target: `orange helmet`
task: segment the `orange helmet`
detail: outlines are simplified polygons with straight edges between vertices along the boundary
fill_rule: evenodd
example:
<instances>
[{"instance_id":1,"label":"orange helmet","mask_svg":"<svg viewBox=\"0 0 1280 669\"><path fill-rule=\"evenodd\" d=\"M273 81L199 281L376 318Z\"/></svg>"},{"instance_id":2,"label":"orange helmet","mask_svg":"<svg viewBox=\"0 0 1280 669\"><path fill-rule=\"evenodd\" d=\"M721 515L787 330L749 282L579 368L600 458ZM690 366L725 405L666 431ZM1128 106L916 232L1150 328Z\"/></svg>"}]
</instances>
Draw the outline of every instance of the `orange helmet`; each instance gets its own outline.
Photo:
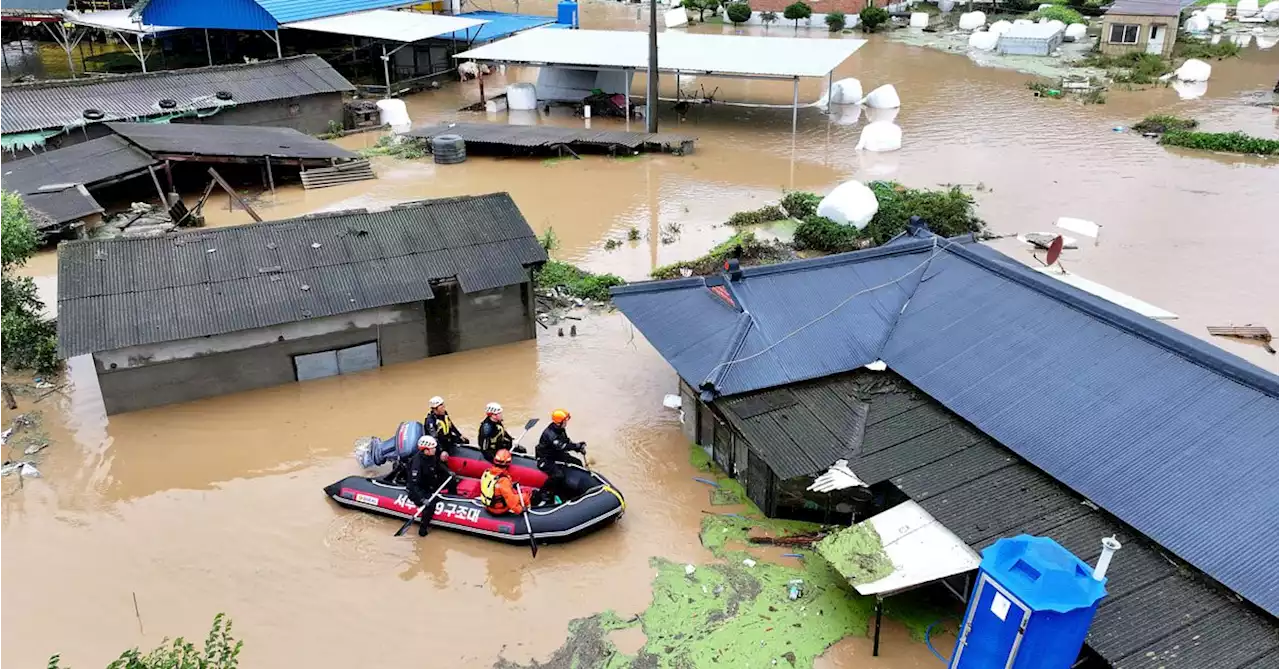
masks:
<instances>
[{"instance_id":1,"label":"orange helmet","mask_svg":"<svg viewBox=\"0 0 1280 669\"><path fill-rule=\"evenodd\" d=\"M495 454L493 462L497 466L502 467L506 467L510 466L512 459L512 453L507 449L500 449Z\"/></svg>"},{"instance_id":2,"label":"orange helmet","mask_svg":"<svg viewBox=\"0 0 1280 669\"><path fill-rule=\"evenodd\" d=\"M562 424L571 417L570 413L566 410L560 409L555 409L551 415L551 421L556 424Z\"/></svg>"}]
</instances>

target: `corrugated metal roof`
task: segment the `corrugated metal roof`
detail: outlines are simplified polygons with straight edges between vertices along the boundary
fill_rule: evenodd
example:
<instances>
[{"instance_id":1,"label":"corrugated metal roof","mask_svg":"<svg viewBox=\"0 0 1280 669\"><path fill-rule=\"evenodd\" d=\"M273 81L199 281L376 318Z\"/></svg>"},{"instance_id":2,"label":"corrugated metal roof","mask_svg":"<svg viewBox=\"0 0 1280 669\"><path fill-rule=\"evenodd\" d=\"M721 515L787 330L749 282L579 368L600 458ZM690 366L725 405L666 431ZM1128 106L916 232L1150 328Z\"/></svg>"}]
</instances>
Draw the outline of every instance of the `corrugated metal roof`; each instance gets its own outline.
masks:
<instances>
[{"instance_id":1,"label":"corrugated metal roof","mask_svg":"<svg viewBox=\"0 0 1280 669\"><path fill-rule=\"evenodd\" d=\"M1108 570L1107 591L1086 642L1113 666L1125 668L1204 669L1244 669L1257 659L1277 652L1277 622L1230 598L1204 582L1194 571L1165 557L1157 546L1107 514L1084 505L1081 497L1004 448L892 372L858 371L715 401L717 408L770 407L769 399L787 392L827 390L841 397L856 397L867 404L865 432L848 459L851 470L869 484L890 480L971 547L980 551L1000 537L1024 533L1051 537L1082 559L1092 563L1101 551L1100 538L1115 535L1123 544ZM808 431L789 430L772 438L790 442L814 436ZM756 448L757 437L747 437L751 448Z\"/></svg>"},{"instance_id":2,"label":"corrugated metal roof","mask_svg":"<svg viewBox=\"0 0 1280 669\"><path fill-rule=\"evenodd\" d=\"M359 155L327 142L310 136L291 128L210 124L108 123L110 129L147 152L157 154L259 158L265 156L302 159L353 159Z\"/></svg>"},{"instance_id":3,"label":"corrugated metal roof","mask_svg":"<svg viewBox=\"0 0 1280 669\"><path fill-rule=\"evenodd\" d=\"M760 340L737 351L730 348L732 330L708 307L715 299L699 279L630 285L615 290L615 303L691 385L728 396L853 369L878 359L991 437L1260 607L1276 614L1280 563L1275 527L1280 524L1277 377L1205 342L1043 276L991 250L922 240L854 253L744 270L742 280L729 283ZM726 360L739 360L722 379L712 375Z\"/></svg>"},{"instance_id":4,"label":"corrugated metal roof","mask_svg":"<svg viewBox=\"0 0 1280 669\"><path fill-rule=\"evenodd\" d=\"M1106 14L1177 17L1183 8L1180 0L1118 0L1107 10Z\"/></svg>"},{"instance_id":5,"label":"corrugated metal roof","mask_svg":"<svg viewBox=\"0 0 1280 669\"><path fill-rule=\"evenodd\" d=\"M287 23L312 19L415 4L404 0L142 0L133 9L134 15L140 15L146 23L176 26L186 28L210 28L244 30L273 30Z\"/></svg>"},{"instance_id":6,"label":"corrugated metal roof","mask_svg":"<svg viewBox=\"0 0 1280 669\"><path fill-rule=\"evenodd\" d=\"M4 13L9 13L54 12L67 9L70 0L5 0L2 8L0 8Z\"/></svg>"},{"instance_id":7,"label":"corrugated metal roof","mask_svg":"<svg viewBox=\"0 0 1280 669\"><path fill-rule=\"evenodd\" d=\"M5 189L24 194L37 192L44 186L55 184L83 184L90 188L100 182L116 179L138 172L145 172L148 166L159 164L153 157L116 136L105 136L100 138L37 154L21 160L5 161L0 167Z\"/></svg>"},{"instance_id":8,"label":"corrugated metal roof","mask_svg":"<svg viewBox=\"0 0 1280 669\"><path fill-rule=\"evenodd\" d=\"M850 458L861 441L867 413L867 404L833 384L818 382L768 390L718 401L717 406L779 478L784 479L815 474L825 470L842 458Z\"/></svg>"},{"instance_id":9,"label":"corrugated metal roof","mask_svg":"<svg viewBox=\"0 0 1280 669\"><path fill-rule=\"evenodd\" d=\"M291 23L283 27L328 33L364 37L399 42L410 43L441 36L447 37L455 32L476 34L476 28L484 24L485 20L466 17L388 10L370 10L354 14L313 19Z\"/></svg>"},{"instance_id":10,"label":"corrugated metal roof","mask_svg":"<svg viewBox=\"0 0 1280 669\"><path fill-rule=\"evenodd\" d=\"M516 14L493 11L471 11L458 15L463 18L483 20L487 22L477 30L462 30L440 36L445 39L479 44L501 39L522 31L541 26L555 26L556 17Z\"/></svg>"},{"instance_id":11,"label":"corrugated metal roof","mask_svg":"<svg viewBox=\"0 0 1280 669\"><path fill-rule=\"evenodd\" d=\"M419 0L345 0L257 0L257 2L281 24L310 19L348 14L370 10L397 7L417 4ZM208 0L193 0L203 2Z\"/></svg>"},{"instance_id":12,"label":"corrugated metal roof","mask_svg":"<svg viewBox=\"0 0 1280 669\"><path fill-rule=\"evenodd\" d=\"M91 215L103 212L103 209L95 199L84 190L82 186L75 185L43 192L23 194L21 197L28 208L44 215L35 217L36 228L42 232L50 232L62 228L66 224Z\"/></svg>"},{"instance_id":13,"label":"corrugated metal roof","mask_svg":"<svg viewBox=\"0 0 1280 669\"><path fill-rule=\"evenodd\" d=\"M161 238L94 240L65 243L59 247L59 352L65 357L135 345L226 333L432 298L430 282L456 277L464 293L528 281L528 266L545 261L547 256L509 195L501 193L403 204L384 211L351 210L243 226L185 232Z\"/></svg>"},{"instance_id":14,"label":"corrugated metal roof","mask_svg":"<svg viewBox=\"0 0 1280 669\"><path fill-rule=\"evenodd\" d=\"M316 55L302 55L278 60L167 71L8 85L4 91L4 113L0 118L0 131L7 133L74 127L88 123L82 113L88 108L104 112L103 121L124 121L164 115L186 109L208 110L231 104L246 104L353 90L353 86L326 62ZM161 109L158 102L166 97L179 103L176 109ZM232 101L218 101L214 95L220 91L231 92Z\"/></svg>"}]
</instances>

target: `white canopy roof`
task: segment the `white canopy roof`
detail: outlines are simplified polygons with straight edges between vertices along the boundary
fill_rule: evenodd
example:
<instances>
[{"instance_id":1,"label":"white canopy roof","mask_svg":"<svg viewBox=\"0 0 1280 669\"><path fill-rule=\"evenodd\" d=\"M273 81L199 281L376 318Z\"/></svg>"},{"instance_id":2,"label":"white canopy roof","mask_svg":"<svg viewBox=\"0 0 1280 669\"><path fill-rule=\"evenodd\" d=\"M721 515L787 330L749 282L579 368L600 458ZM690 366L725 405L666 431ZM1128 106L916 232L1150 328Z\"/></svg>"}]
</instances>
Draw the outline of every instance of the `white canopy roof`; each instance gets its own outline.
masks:
<instances>
[{"instance_id":1,"label":"white canopy roof","mask_svg":"<svg viewBox=\"0 0 1280 669\"><path fill-rule=\"evenodd\" d=\"M958 574L978 569L980 556L914 501L909 500L860 523L864 526L868 524L879 534L884 552L893 565L894 571L889 575L875 581L854 586L862 595L889 594Z\"/></svg>"},{"instance_id":2,"label":"white canopy roof","mask_svg":"<svg viewBox=\"0 0 1280 669\"><path fill-rule=\"evenodd\" d=\"M682 32L659 33L659 67L661 71L736 76L753 76L781 78L826 76L864 44L865 40L847 39L820 40L778 37L690 34ZM648 33L632 31L567 30L535 29L458 54L456 59L541 65L643 70L648 64Z\"/></svg>"},{"instance_id":3,"label":"white canopy roof","mask_svg":"<svg viewBox=\"0 0 1280 669\"><path fill-rule=\"evenodd\" d=\"M82 13L73 11L67 11L62 14L66 21L79 26L104 30L113 32L147 36L172 31L181 30L181 27L144 25L131 16L131 10L108 10Z\"/></svg>"},{"instance_id":4,"label":"white canopy roof","mask_svg":"<svg viewBox=\"0 0 1280 669\"><path fill-rule=\"evenodd\" d=\"M485 20L440 15L380 9L284 24L283 27L409 43L476 27L489 22Z\"/></svg>"}]
</instances>

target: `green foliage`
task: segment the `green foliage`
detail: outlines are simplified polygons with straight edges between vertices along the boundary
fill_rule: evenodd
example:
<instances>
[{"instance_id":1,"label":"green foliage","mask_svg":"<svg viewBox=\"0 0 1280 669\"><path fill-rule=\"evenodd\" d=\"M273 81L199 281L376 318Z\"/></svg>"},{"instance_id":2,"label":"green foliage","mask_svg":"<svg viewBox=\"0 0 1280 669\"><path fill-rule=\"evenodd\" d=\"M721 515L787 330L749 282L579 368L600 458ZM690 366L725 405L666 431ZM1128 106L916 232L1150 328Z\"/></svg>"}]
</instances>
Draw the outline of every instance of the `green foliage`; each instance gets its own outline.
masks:
<instances>
[{"instance_id":1,"label":"green foliage","mask_svg":"<svg viewBox=\"0 0 1280 669\"><path fill-rule=\"evenodd\" d=\"M12 369L33 369L41 373L51 373L59 368L56 322L43 317L43 305L38 297L34 283L30 277L16 276L13 272L24 264L35 253L39 238L29 212L20 197L13 193L7 192L0 194L0 252L0 337L0 355L5 365Z\"/></svg>"},{"instance_id":2,"label":"green foliage","mask_svg":"<svg viewBox=\"0 0 1280 669\"><path fill-rule=\"evenodd\" d=\"M875 245L883 244L896 235L904 232L911 216L918 215L927 223L932 231L943 238L982 232L986 223L976 216L974 199L957 186L944 190L912 189L890 181L873 181L868 184L877 198L879 209L863 233L871 237Z\"/></svg>"},{"instance_id":3,"label":"green foliage","mask_svg":"<svg viewBox=\"0 0 1280 669\"><path fill-rule=\"evenodd\" d=\"M205 641L203 649L198 649L191 643L180 637L171 641L165 638L157 648L144 655L136 648L123 652L120 657L109 664L106 669L236 669L243 643L232 636L232 622L220 612L215 618L211 629ZM47 665L47 669L63 669L58 655L53 655Z\"/></svg>"},{"instance_id":4,"label":"green foliage","mask_svg":"<svg viewBox=\"0 0 1280 669\"><path fill-rule=\"evenodd\" d=\"M870 4L861 10L859 14L859 26L863 32L874 32L882 26L888 24L890 16L887 10Z\"/></svg>"},{"instance_id":5,"label":"green foliage","mask_svg":"<svg viewBox=\"0 0 1280 669\"><path fill-rule=\"evenodd\" d=\"M549 254L555 250L560 246L558 237L554 231L554 227L548 227L538 238L539 243L545 251Z\"/></svg>"},{"instance_id":6,"label":"green foliage","mask_svg":"<svg viewBox=\"0 0 1280 669\"><path fill-rule=\"evenodd\" d=\"M817 208L822 198L814 193L799 191L789 191L784 194L780 204L789 216L802 220L816 214Z\"/></svg>"},{"instance_id":7,"label":"green foliage","mask_svg":"<svg viewBox=\"0 0 1280 669\"><path fill-rule=\"evenodd\" d=\"M1085 24L1087 23L1079 12L1064 6L1059 5L1055 5L1032 13L1028 18L1033 21L1042 18L1060 21L1068 25L1075 23Z\"/></svg>"},{"instance_id":8,"label":"green foliage","mask_svg":"<svg viewBox=\"0 0 1280 669\"><path fill-rule=\"evenodd\" d=\"M374 146L360 150L360 154L365 157L382 156L389 156L407 160L424 158L427 154L424 141L390 135L386 135L379 138Z\"/></svg>"},{"instance_id":9,"label":"green foliage","mask_svg":"<svg viewBox=\"0 0 1280 669\"><path fill-rule=\"evenodd\" d=\"M641 238L641 234L638 228L632 227L628 230L627 239L630 241L637 241Z\"/></svg>"},{"instance_id":10,"label":"green foliage","mask_svg":"<svg viewBox=\"0 0 1280 669\"><path fill-rule=\"evenodd\" d=\"M777 21L778 17L777 13L772 11L765 11L760 13L760 18L767 31L769 25Z\"/></svg>"},{"instance_id":11,"label":"green foliage","mask_svg":"<svg viewBox=\"0 0 1280 669\"><path fill-rule=\"evenodd\" d=\"M767 205L759 209L750 211L734 213L729 219L726 224L733 227L759 224L786 219L787 217L780 208L774 205Z\"/></svg>"},{"instance_id":12,"label":"green foliage","mask_svg":"<svg viewBox=\"0 0 1280 669\"><path fill-rule=\"evenodd\" d=\"M713 15L721 6L720 0L683 0L682 6L699 11L699 21L705 21L705 16L706 12L712 12Z\"/></svg>"},{"instance_id":13,"label":"green foliage","mask_svg":"<svg viewBox=\"0 0 1280 669\"><path fill-rule=\"evenodd\" d=\"M679 262L657 268L651 272L650 276L655 279L670 279L682 277L680 269L687 268L695 275L709 275L721 271L726 260L731 257L737 247L741 249L739 259L742 265L753 265L769 264L792 258L790 250L778 242L758 240L752 232L739 232L704 255L691 261Z\"/></svg>"},{"instance_id":14,"label":"green foliage","mask_svg":"<svg viewBox=\"0 0 1280 669\"><path fill-rule=\"evenodd\" d=\"M1169 131L1192 130L1198 126L1198 121L1191 119L1185 119L1169 115L1149 115L1140 122L1133 125L1130 129L1145 133L1164 133Z\"/></svg>"},{"instance_id":15,"label":"green foliage","mask_svg":"<svg viewBox=\"0 0 1280 669\"><path fill-rule=\"evenodd\" d=\"M1280 144L1277 140L1249 136L1241 132L1218 133L1198 132L1183 130L1169 130L1162 135L1159 141L1163 145L1178 146L1202 150L1261 155L1277 155Z\"/></svg>"},{"instance_id":16,"label":"green foliage","mask_svg":"<svg viewBox=\"0 0 1280 669\"><path fill-rule=\"evenodd\" d=\"M825 18L825 22L830 32L840 32L845 28L846 22L846 18L844 13L840 11L833 11L826 14Z\"/></svg>"},{"instance_id":17,"label":"green foliage","mask_svg":"<svg viewBox=\"0 0 1280 669\"><path fill-rule=\"evenodd\" d=\"M828 218L812 215L805 218L797 227L794 234L793 243L796 249L836 253L854 250L870 243L864 242L860 231L851 226L839 224Z\"/></svg>"},{"instance_id":18,"label":"green foliage","mask_svg":"<svg viewBox=\"0 0 1280 669\"><path fill-rule=\"evenodd\" d=\"M799 1L785 7L783 15L788 20L792 20L796 28L798 28L798 20L807 19L812 15L812 8L804 2Z\"/></svg>"},{"instance_id":19,"label":"green foliage","mask_svg":"<svg viewBox=\"0 0 1280 669\"><path fill-rule=\"evenodd\" d=\"M725 6L727 18L736 25L744 23L750 20L753 12L750 6L747 2L731 2Z\"/></svg>"},{"instance_id":20,"label":"green foliage","mask_svg":"<svg viewBox=\"0 0 1280 669\"><path fill-rule=\"evenodd\" d=\"M1151 84L1164 74L1172 70L1172 64L1158 55L1138 52L1133 52L1115 56L1109 56L1099 53L1092 53L1077 63L1082 66L1108 70L1108 76L1116 83Z\"/></svg>"},{"instance_id":21,"label":"green foliage","mask_svg":"<svg viewBox=\"0 0 1280 669\"><path fill-rule=\"evenodd\" d=\"M1205 60L1214 59L1220 60L1225 58L1238 57L1242 49L1236 42L1225 39L1216 44L1212 44L1206 40L1187 36L1179 38L1175 44L1173 53L1175 57L1189 59L1193 58Z\"/></svg>"},{"instance_id":22,"label":"green foliage","mask_svg":"<svg viewBox=\"0 0 1280 669\"><path fill-rule=\"evenodd\" d=\"M626 284L623 279L613 274L595 274L584 271L570 264L549 259L534 275L535 288L545 291L558 286L565 293L576 298L603 301L610 300L609 287Z\"/></svg>"}]
</instances>

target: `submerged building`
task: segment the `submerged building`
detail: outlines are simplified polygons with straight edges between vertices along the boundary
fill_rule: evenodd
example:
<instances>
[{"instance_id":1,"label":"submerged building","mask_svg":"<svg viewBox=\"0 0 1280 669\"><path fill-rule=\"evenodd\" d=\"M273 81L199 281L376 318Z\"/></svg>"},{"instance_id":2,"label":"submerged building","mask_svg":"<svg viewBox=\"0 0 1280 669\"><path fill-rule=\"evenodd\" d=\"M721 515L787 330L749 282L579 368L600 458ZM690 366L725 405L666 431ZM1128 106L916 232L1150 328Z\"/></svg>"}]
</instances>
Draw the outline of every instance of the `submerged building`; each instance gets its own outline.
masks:
<instances>
[{"instance_id":1,"label":"submerged building","mask_svg":"<svg viewBox=\"0 0 1280 669\"><path fill-rule=\"evenodd\" d=\"M59 352L63 358L91 354L107 412L111 414L286 383L360 371L420 358L535 338L532 274L548 257L509 194L498 194L403 203L381 211L352 210L236 227L189 231L158 238L91 240L64 243L59 247L58 316Z\"/></svg>"},{"instance_id":2,"label":"submerged building","mask_svg":"<svg viewBox=\"0 0 1280 669\"><path fill-rule=\"evenodd\" d=\"M977 552L1006 536L1029 534L1050 537L1085 560L1101 554L1101 537L1116 536L1124 545L1107 574L1106 592L1088 636L1083 666L1243 669L1275 665L1278 655L1280 476L1278 378L1207 343L1042 274L969 239L944 240L918 229L881 247L834 256L614 288L614 302L679 374L685 434L708 450L720 468L741 480L750 499L768 515L831 522L859 521L910 503L943 529L952 543ZM971 572L933 575L963 600L971 586ZM815 493L815 480L840 472L851 485Z\"/></svg>"}]
</instances>

